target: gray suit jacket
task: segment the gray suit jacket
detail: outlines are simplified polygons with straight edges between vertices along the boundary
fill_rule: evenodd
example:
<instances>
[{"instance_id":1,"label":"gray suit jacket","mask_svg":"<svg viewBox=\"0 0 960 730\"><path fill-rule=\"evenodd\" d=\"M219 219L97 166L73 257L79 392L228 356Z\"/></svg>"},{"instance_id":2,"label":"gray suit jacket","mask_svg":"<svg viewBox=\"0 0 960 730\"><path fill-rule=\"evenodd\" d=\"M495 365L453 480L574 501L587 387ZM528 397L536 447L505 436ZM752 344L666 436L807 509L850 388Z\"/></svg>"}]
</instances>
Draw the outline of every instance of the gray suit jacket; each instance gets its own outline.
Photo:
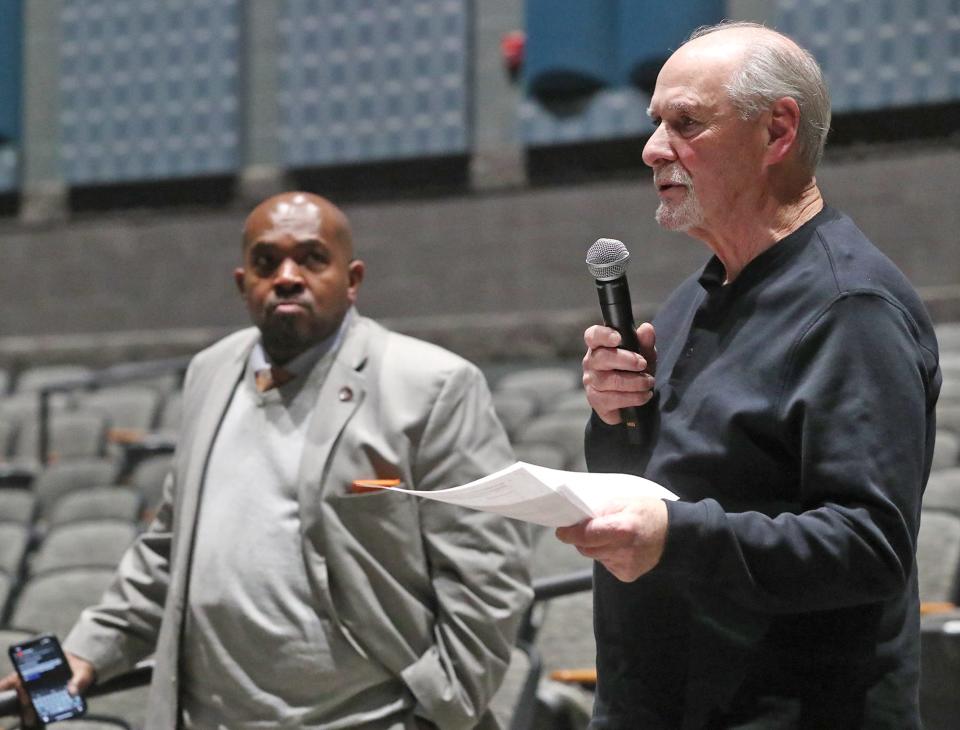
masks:
<instances>
[{"instance_id":1,"label":"gray suit jacket","mask_svg":"<svg viewBox=\"0 0 960 730\"><path fill-rule=\"evenodd\" d=\"M477 367L438 347L390 331L360 316L348 331L318 398L299 475L302 546L308 572L333 626L361 652L402 678L424 716L441 728L497 727L486 707L504 674L519 621L532 596L528 569L529 532L526 526L491 515L393 493L351 494L349 487L355 479L396 478L413 489L438 489L465 483L511 463L513 453L495 415L487 386ZM68 650L93 662L103 680L156 652L147 727L168 730L177 726L177 671L195 525L207 461L216 432L259 333L252 328L231 335L196 356L188 369L184 390L184 413L174 468L155 521L126 554L101 605L86 610L64 644Z\"/></svg>"}]
</instances>

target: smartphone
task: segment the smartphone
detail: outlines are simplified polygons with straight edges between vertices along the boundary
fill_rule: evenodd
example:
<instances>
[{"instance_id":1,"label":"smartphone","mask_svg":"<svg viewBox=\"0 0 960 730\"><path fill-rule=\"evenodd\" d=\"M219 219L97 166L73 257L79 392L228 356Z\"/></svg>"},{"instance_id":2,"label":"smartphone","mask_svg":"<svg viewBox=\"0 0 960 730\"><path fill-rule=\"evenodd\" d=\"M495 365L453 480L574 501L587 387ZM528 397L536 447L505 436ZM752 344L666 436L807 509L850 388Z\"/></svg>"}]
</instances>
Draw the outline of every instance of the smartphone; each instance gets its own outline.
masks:
<instances>
[{"instance_id":1,"label":"smartphone","mask_svg":"<svg viewBox=\"0 0 960 730\"><path fill-rule=\"evenodd\" d=\"M83 698L69 694L66 687L72 672L57 638L52 635L43 635L11 646L8 651L12 662L28 694L39 719L44 724L81 716L86 712L86 704Z\"/></svg>"}]
</instances>

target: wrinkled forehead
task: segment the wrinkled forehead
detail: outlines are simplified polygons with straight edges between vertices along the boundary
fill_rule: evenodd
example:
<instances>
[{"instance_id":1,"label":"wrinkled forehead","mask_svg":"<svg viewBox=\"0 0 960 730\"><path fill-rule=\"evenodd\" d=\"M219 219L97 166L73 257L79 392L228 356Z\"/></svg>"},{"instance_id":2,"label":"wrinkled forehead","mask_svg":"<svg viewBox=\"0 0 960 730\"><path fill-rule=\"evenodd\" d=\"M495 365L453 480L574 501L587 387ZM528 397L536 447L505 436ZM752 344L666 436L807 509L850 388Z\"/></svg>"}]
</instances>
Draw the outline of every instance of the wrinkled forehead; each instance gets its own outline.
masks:
<instances>
[{"instance_id":1,"label":"wrinkled forehead","mask_svg":"<svg viewBox=\"0 0 960 730\"><path fill-rule=\"evenodd\" d=\"M707 38L693 41L683 46L669 58L660 71L651 101L651 109L678 106L722 106L727 99L726 85L742 63L743 49L717 44L703 43Z\"/></svg>"}]
</instances>

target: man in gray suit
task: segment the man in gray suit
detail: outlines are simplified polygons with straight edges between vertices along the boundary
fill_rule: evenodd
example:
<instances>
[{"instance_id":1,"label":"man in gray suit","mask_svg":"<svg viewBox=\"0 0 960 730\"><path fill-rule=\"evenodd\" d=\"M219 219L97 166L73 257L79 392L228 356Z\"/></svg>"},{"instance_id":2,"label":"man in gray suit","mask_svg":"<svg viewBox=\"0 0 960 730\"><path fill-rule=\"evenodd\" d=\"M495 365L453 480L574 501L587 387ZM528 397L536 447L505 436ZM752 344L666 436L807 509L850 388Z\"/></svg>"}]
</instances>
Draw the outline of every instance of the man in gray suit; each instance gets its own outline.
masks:
<instances>
[{"instance_id":1,"label":"man in gray suit","mask_svg":"<svg viewBox=\"0 0 960 730\"><path fill-rule=\"evenodd\" d=\"M64 644L74 670L74 691L118 674L153 653L156 659L148 709L147 728L442 728L497 727L487 707L504 674L519 621L532 596L527 565L529 538L526 526L498 517L386 491L368 491L359 482L376 478L416 489L438 489L465 483L512 463L512 453L479 369L443 349L388 331L354 309L365 266L353 254L349 223L341 211L325 199L307 193L286 193L266 200L249 215L244 228L243 265L235 271L235 280L256 327L235 333L194 357L184 384L184 413L176 459L156 519L126 554L101 604L85 611Z\"/></svg>"}]
</instances>

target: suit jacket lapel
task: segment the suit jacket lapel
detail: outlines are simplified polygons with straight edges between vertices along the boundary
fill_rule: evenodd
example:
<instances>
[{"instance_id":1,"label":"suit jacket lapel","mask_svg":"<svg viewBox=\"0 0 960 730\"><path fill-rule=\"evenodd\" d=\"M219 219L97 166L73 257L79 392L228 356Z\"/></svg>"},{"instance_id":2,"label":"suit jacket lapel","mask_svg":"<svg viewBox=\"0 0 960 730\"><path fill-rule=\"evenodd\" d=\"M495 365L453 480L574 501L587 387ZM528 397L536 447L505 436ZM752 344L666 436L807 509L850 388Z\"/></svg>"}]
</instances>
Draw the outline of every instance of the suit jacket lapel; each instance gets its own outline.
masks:
<instances>
[{"instance_id":1,"label":"suit jacket lapel","mask_svg":"<svg viewBox=\"0 0 960 730\"><path fill-rule=\"evenodd\" d=\"M366 378L362 372L368 356L368 329L366 321L358 317L348 330L321 388L317 404L308 427L306 444L300 466L298 485L303 525L307 528L317 514L316 506L323 490L327 488L326 479L327 466L338 437L349 420L366 396Z\"/></svg>"}]
</instances>

